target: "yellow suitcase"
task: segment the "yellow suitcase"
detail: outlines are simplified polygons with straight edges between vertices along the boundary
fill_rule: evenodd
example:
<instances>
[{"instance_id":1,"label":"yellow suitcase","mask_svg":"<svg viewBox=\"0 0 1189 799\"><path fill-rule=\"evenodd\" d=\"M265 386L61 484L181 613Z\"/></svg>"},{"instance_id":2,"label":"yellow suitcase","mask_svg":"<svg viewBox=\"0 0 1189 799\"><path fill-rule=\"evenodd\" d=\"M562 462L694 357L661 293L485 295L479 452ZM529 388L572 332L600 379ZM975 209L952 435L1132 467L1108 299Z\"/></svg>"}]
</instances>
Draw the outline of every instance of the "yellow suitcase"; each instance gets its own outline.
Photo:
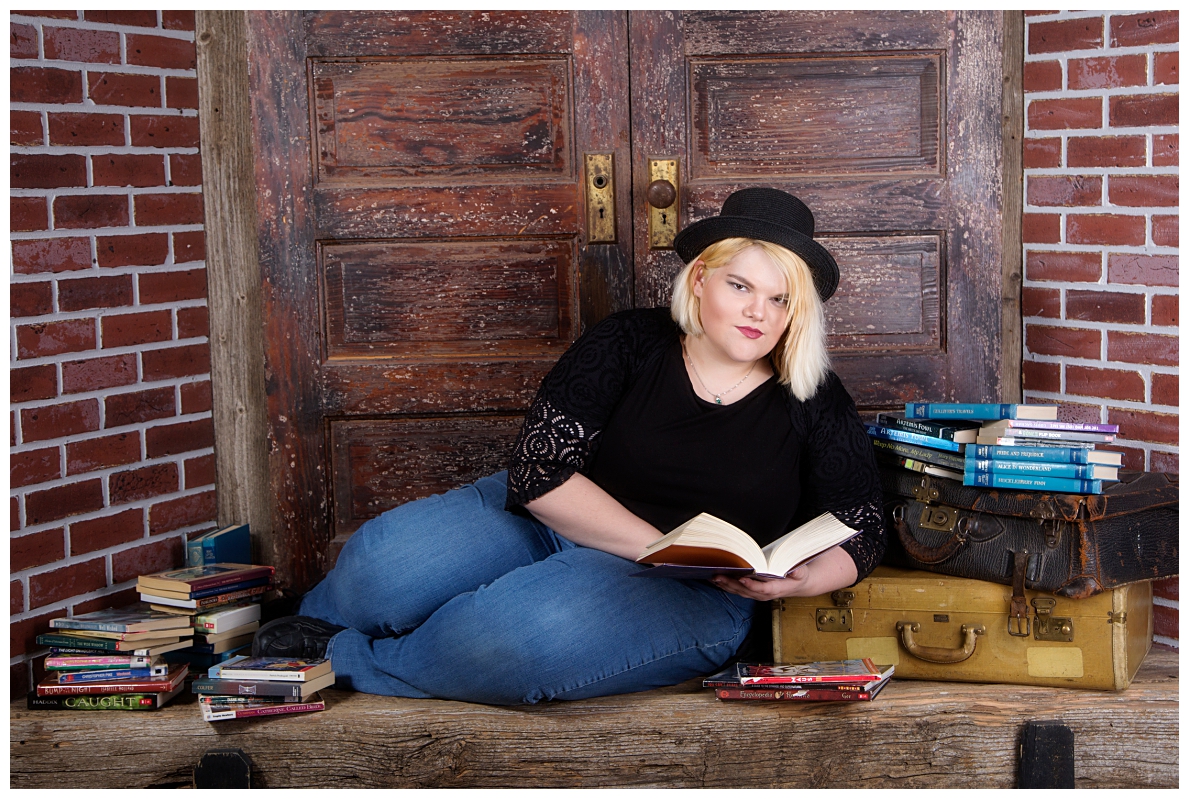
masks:
<instances>
[{"instance_id":1,"label":"yellow suitcase","mask_svg":"<svg viewBox=\"0 0 1189 799\"><path fill-rule=\"evenodd\" d=\"M779 599L773 610L774 661L799 662L869 657L876 662L895 664L895 678L1066 687L1121 691L1128 686L1150 648L1153 631L1151 582L1133 583L1083 599L1069 599L1026 589L1013 606L1013 586L882 566L856 586L819 597Z\"/></svg>"}]
</instances>

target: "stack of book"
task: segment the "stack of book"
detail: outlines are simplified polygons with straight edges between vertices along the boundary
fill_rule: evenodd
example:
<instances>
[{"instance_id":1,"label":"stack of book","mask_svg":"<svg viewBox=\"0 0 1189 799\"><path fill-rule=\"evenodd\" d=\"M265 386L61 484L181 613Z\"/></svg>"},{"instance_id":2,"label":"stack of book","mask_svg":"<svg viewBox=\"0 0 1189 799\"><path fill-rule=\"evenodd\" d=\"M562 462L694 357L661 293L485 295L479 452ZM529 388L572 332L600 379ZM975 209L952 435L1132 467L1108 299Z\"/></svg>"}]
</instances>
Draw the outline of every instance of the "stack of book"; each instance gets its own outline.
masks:
<instances>
[{"instance_id":1,"label":"stack of book","mask_svg":"<svg viewBox=\"0 0 1189 799\"><path fill-rule=\"evenodd\" d=\"M964 445L962 479L965 485L1088 494L1101 494L1104 482L1117 481L1122 453L1095 449L1098 444L1113 442L1118 430L1116 425L1057 421L1059 405L1046 405L909 403L904 411L907 420L947 421L956 419L975 420L974 440Z\"/></svg>"},{"instance_id":2,"label":"stack of book","mask_svg":"<svg viewBox=\"0 0 1189 799\"><path fill-rule=\"evenodd\" d=\"M259 626L261 611L258 601L271 586L274 570L269 566L229 563L218 563L167 571L138 577L138 589L142 600L149 603L151 608L183 619L195 637L184 649L169 653L168 659L176 662L187 661L197 672L226 660L250 646L255 631Z\"/></svg>"},{"instance_id":3,"label":"stack of book","mask_svg":"<svg viewBox=\"0 0 1189 799\"><path fill-rule=\"evenodd\" d=\"M716 698L725 701L869 701L875 698L887 683L894 671L894 665L876 665L870 658L835 661L825 661L802 664L770 664L736 663L705 679L703 685L714 689Z\"/></svg>"},{"instance_id":4,"label":"stack of book","mask_svg":"<svg viewBox=\"0 0 1189 799\"><path fill-rule=\"evenodd\" d=\"M192 630L186 620L154 611L142 604L100 611L50 620L52 633L37 636L37 643L52 647L44 663L48 674L27 697L29 709L99 709L152 710L163 706L183 689L189 667L184 662L170 666L160 655L188 646Z\"/></svg>"},{"instance_id":5,"label":"stack of book","mask_svg":"<svg viewBox=\"0 0 1189 799\"><path fill-rule=\"evenodd\" d=\"M300 659L238 656L210 668L205 678L195 679L190 689L197 694L204 720L210 722L266 716L320 711L325 709L325 702L317 692L334 684L335 676L328 659Z\"/></svg>"},{"instance_id":6,"label":"stack of book","mask_svg":"<svg viewBox=\"0 0 1189 799\"><path fill-rule=\"evenodd\" d=\"M866 424L865 427L874 447L877 459L907 469L939 477L962 480L965 466L964 455L967 445L975 442L979 426L977 420L910 418L898 413L879 413L876 424Z\"/></svg>"}]
</instances>

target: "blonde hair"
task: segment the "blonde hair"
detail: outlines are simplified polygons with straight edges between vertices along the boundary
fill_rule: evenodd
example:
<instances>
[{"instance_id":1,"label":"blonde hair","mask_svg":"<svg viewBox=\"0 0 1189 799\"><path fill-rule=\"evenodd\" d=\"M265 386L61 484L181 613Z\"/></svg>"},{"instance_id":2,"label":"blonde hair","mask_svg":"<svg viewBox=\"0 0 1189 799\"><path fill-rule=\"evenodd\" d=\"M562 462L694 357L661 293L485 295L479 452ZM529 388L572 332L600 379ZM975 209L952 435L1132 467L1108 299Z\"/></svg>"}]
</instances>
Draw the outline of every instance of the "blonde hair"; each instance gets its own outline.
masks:
<instances>
[{"instance_id":1,"label":"blonde hair","mask_svg":"<svg viewBox=\"0 0 1189 799\"><path fill-rule=\"evenodd\" d=\"M701 261L707 277L715 270L726 265L741 252L751 247L760 247L784 275L789 291L785 329L769 356L780 382L802 401L810 399L825 379L830 366L826 343L825 318L823 303L815 287L809 265L799 256L784 247L766 241L744 238L727 238L711 244L674 278L671 307L672 317L686 335L698 337L705 333L700 320L700 300L693 292L697 271L694 265Z\"/></svg>"}]
</instances>

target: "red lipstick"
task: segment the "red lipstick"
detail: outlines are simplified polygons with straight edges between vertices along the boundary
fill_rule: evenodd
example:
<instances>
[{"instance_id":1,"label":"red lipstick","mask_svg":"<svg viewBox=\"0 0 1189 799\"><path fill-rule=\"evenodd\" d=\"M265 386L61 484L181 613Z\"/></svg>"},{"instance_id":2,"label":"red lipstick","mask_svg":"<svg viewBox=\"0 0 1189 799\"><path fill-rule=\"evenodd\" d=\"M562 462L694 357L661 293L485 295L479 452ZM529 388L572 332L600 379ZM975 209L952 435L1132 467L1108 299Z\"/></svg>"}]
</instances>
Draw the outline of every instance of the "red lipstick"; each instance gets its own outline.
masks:
<instances>
[{"instance_id":1,"label":"red lipstick","mask_svg":"<svg viewBox=\"0 0 1189 799\"><path fill-rule=\"evenodd\" d=\"M737 330L750 339L757 339L763 335L762 331L750 327L742 326L737 326Z\"/></svg>"}]
</instances>

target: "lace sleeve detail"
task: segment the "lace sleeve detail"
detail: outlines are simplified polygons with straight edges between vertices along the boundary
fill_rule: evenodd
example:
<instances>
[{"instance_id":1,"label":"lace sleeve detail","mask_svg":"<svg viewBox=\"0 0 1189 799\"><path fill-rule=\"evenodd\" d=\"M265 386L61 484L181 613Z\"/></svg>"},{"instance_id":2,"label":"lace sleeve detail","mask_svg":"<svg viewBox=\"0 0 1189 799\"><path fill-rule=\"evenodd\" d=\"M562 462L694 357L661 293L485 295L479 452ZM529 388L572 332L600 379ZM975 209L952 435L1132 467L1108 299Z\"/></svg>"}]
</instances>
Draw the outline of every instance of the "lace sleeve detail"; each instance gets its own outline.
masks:
<instances>
[{"instance_id":1,"label":"lace sleeve detail","mask_svg":"<svg viewBox=\"0 0 1189 799\"><path fill-rule=\"evenodd\" d=\"M886 532L882 509L883 495L873 449L851 397L837 376L831 373L816 395L798 409L808 430L803 477L803 488L817 512L830 511L849 526L861 530L860 535L841 545L855 562L859 580L863 579L882 561L886 548Z\"/></svg>"},{"instance_id":2,"label":"lace sleeve detail","mask_svg":"<svg viewBox=\"0 0 1189 799\"><path fill-rule=\"evenodd\" d=\"M886 536L881 503L869 502L849 509L831 511L839 520L850 527L861 531L859 535L842 544L841 548L850 555L856 566L858 573L856 583L866 578L882 560L886 549Z\"/></svg>"},{"instance_id":3,"label":"lace sleeve detail","mask_svg":"<svg viewBox=\"0 0 1189 799\"><path fill-rule=\"evenodd\" d=\"M529 409L513 449L508 479L507 509L528 503L560 485L589 462L598 433L555 407L541 391Z\"/></svg>"}]
</instances>

